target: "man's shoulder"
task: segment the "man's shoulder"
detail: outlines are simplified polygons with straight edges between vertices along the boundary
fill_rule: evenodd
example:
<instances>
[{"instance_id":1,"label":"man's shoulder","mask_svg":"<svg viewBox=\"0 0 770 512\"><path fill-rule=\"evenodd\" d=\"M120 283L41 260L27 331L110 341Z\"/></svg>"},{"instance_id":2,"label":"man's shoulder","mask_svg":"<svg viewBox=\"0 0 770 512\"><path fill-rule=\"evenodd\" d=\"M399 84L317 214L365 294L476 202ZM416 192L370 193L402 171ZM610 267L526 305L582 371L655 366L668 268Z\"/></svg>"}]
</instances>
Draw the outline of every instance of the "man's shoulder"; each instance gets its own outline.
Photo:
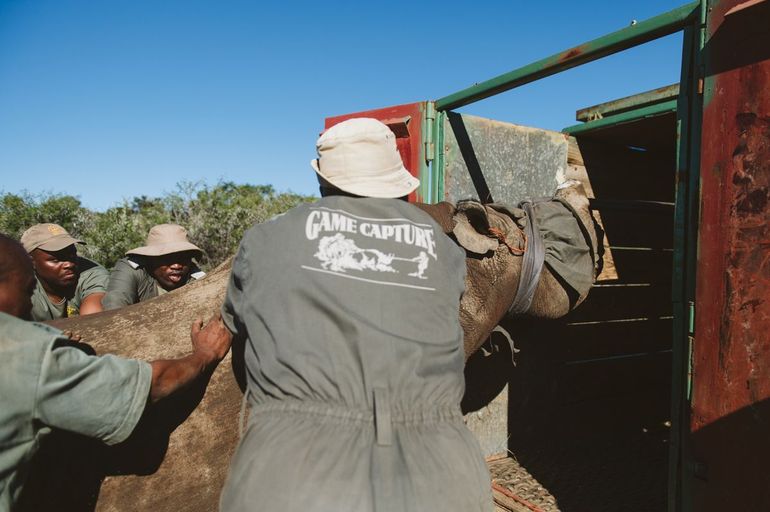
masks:
<instances>
[{"instance_id":1,"label":"man's shoulder","mask_svg":"<svg viewBox=\"0 0 770 512\"><path fill-rule=\"evenodd\" d=\"M82 256L78 255L78 264L82 272L83 268L87 270L95 268L100 268L104 269L105 267L97 262L89 258Z\"/></svg>"},{"instance_id":2,"label":"man's shoulder","mask_svg":"<svg viewBox=\"0 0 770 512\"><path fill-rule=\"evenodd\" d=\"M53 327L43 324L35 322L23 320L4 313L0 313L0 344L4 348L14 345L14 351L21 350L28 352L30 351L42 354L52 346L55 341L61 337L61 331Z\"/></svg>"},{"instance_id":3,"label":"man's shoulder","mask_svg":"<svg viewBox=\"0 0 770 512\"><path fill-rule=\"evenodd\" d=\"M82 256L78 256L78 267L80 271L81 276L98 275L103 275L109 273L106 268L102 265L88 258Z\"/></svg>"},{"instance_id":4,"label":"man's shoulder","mask_svg":"<svg viewBox=\"0 0 770 512\"><path fill-rule=\"evenodd\" d=\"M344 196L330 196L311 204L311 207L326 209L339 209L347 212L365 216L370 215L378 217L402 217L413 222L434 223L432 217L415 205L401 199L391 198L352 197Z\"/></svg>"},{"instance_id":5,"label":"man's shoulder","mask_svg":"<svg viewBox=\"0 0 770 512\"><path fill-rule=\"evenodd\" d=\"M48 320L61 317L52 314L52 310L57 309L52 303L44 289L40 280L36 277L36 285L31 297L32 306L31 315L34 320L39 321Z\"/></svg>"},{"instance_id":6,"label":"man's shoulder","mask_svg":"<svg viewBox=\"0 0 770 512\"><path fill-rule=\"evenodd\" d=\"M78 256L78 263L80 274L77 287L76 296L85 296L95 292L105 292L109 281L109 271L103 266L89 259Z\"/></svg>"},{"instance_id":7,"label":"man's shoulder","mask_svg":"<svg viewBox=\"0 0 770 512\"><path fill-rule=\"evenodd\" d=\"M113 268L112 272L119 272L139 275L148 273L145 268L144 261L137 257L127 256L118 260Z\"/></svg>"}]
</instances>

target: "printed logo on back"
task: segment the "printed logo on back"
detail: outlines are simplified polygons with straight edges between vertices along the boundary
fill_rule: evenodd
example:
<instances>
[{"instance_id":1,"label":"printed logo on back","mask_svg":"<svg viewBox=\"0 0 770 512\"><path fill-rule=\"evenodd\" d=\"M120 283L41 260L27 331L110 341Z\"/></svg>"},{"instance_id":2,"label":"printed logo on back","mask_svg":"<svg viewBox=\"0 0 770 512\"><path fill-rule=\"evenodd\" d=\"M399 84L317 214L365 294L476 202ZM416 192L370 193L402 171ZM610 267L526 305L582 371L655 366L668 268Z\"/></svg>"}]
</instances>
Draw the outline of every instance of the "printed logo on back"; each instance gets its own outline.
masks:
<instances>
[{"instance_id":1,"label":"printed logo on back","mask_svg":"<svg viewBox=\"0 0 770 512\"><path fill-rule=\"evenodd\" d=\"M431 290L435 288L416 285L422 280L428 279L427 273L431 260L437 260L435 234L432 226L413 222L407 219L375 219L360 217L341 210L320 208L311 210L305 222L305 235L308 240L318 240L317 251L312 256L321 263L319 267L302 266L308 270L320 271L375 283Z\"/></svg>"}]
</instances>

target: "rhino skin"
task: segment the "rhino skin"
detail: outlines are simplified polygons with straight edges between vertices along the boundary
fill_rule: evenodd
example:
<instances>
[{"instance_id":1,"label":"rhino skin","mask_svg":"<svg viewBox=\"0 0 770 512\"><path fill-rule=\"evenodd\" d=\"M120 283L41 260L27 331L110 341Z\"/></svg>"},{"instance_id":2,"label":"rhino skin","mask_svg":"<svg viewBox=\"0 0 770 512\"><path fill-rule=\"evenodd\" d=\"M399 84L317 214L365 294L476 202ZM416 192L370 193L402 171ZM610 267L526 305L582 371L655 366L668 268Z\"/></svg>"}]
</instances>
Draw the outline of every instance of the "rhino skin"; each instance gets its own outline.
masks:
<instances>
[{"instance_id":1,"label":"rhino skin","mask_svg":"<svg viewBox=\"0 0 770 512\"><path fill-rule=\"evenodd\" d=\"M209 379L207 390L205 382L149 408L135 432L125 443L111 447L76 435L55 432L42 447L24 491L19 510L36 510L120 512L130 510L197 512L218 510L218 500L239 435L239 422L242 394L232 371L232 358L229 354ZM189 330L194 318L208 319L222 304L231 266L228 260L203 279L155 299L116 310L53 322L56 327L79 334L99 354L109 353L150 361L185 356L191 349ZM466 358L478 349L505 315L515 296L522 256L513 254L501 243L496 250L482 256L468 254L466 288L460 307L460 319L465 333L464 346ZM571 296L545 267L528 315L549 319L565 315L585 298ZM582 186L577 184L559 191L574 208L588 229L596 255L597 233ZM452 232L455 206L445 202L432 205L418 205L438 222L447 234ZM490 225L502 225L501 220L490 214ZM508 237L524 236L509 232Z\"/></svg>"}]
</instances>

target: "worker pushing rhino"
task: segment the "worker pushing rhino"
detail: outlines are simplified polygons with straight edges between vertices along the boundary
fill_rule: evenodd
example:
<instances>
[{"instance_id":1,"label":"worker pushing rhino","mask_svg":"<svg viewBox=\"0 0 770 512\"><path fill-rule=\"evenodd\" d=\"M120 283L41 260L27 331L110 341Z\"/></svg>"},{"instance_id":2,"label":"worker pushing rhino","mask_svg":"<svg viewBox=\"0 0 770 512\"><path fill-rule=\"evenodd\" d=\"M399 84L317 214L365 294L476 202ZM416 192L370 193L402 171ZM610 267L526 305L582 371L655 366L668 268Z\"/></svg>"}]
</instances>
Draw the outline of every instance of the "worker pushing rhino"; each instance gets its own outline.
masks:
<instances>
[{"instance_id":1,"label":"worker pushing rhino","mask_svg":"<svg viewBox=\"0 0 770 512\"><path fill-rule=\"evenodd\" d=\"M140 510L171 502L190 510L212 510L218 505L225 511L270 510L488 510L491 503L489 476L477 442L464 425L459 405L464 389L463 364L509 311L545 318L560 317L583 301L597 273L599 240L583 189L574 181L559 187L552 205L560 219L542 242L539 269L522 271L540 233L532 230L539 207L519 209L471 204L414 205L404 200L420 183L403 168L391 131L374 119L352 119L327 130L317 142L319 158L313 161L323 198L318 202L299 206L248 231L234 260L181 290L122 309L68 321L60 326L79 333L99 351L150 359L181 353L180 321L223 303L222 317L233 338L233 376L220 370L212 375L206 399L176 431L160 468L154 475L111 478L102 482L97 510L119 510L129 502ZM228 459L236 443L241 393L249 411L245 431L227 470ZM528 292L516 294L522 272L529 275Z\"/></svg>"}]
</instances>

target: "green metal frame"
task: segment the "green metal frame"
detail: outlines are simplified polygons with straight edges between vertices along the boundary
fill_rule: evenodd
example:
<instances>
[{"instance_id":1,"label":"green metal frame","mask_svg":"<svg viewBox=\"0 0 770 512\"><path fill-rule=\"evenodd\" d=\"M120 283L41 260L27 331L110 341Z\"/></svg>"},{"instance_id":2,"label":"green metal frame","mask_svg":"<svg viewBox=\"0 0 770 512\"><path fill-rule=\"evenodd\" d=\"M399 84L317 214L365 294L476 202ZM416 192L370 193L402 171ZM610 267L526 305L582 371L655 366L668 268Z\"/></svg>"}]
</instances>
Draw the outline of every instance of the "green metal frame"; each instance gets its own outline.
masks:
<instances>
[{"instance_id":1,"label":"green metal frame","mask_svg":"<svg viewBox=\"0 0 770 512\"><path fill-rule=\"evenodd\" d=\"M668 505L669 511L692 511L691 482L693 469L688 442L690 429L690 410L692 371L692 339L694 328L695 277L697 262L697 237L699 200L701 133L703 105L703 97L700 85L703 74L701 60L706 38L705 28L707 5L705 0L700 5L697 22L685 29L683 40L682 63L679 102L677 108L677 177L672 294L672 299L674 310L672 374L672 426L669 459L669 478Z\"/></svg>"},{"instance_id":2,"label":"green metal frame","mask_svg":"<svg viewBox=\"0 0 770 512\"><path fill-rule=\"evenodd\" d=\"M444 165L443 126L448 111L560 72L642 44L679 31L683 31L682 69L678 96L671 100L662 89L659 99L639 106L639 101L614 110L606 117L566 128L564 132L575 135L593 130L635 121L644 117L677 112L677 152L672 299L674 311L672 369L672 422L669 464L668 507L669 512L691 512L690 492L691 464L688 456L689 406L691 387L691 342L694 306L697 231L699 196L699 179L700 129L702 122L702 93L699 87L699 79L702 75L701 55L704 47L707 0L697 0L665 13L522 67L436 100L431 107L433 118L425 126L432 126L431 202L443 200Z\"/></svg>"},{"instance_id":3,"label":"green metal frame","mask_svg":"<svg viewBox=\"0 0 770 512\"><path fill-rule=\"evenodd\" d=\"M679 83L623 98L588 107L581 109L576 112L576 120L583 122L594 121L612 115L618 114L632 110L657 104L663 103L670 100L677 100L679 93Z\"/></svg>"},{"instance_id":4,"label":"green metal frame","mask_svg":"<svg viewBox=\"0 0 770 512\"><path fill-rule=\"evenodd\" d=\"M458 108L505 91L598 59L639 45L679 31L698 19L701 1L696 1L604 36L496 77L436 100L435 107L438 112Z\"/></svg>"},{"instance_id":5,"label":"green metal frame","mask_svg":"<svg viewBox=\"0 0 770 512\"><path fill-rule=\"evenodd\" d=\"M434 135L434 143L435 151L431 169L432 183L432 189L431 202L436 203L444 200L444 131L442 127L444 124L446 116L445 112L436 111L433 123Z\"/></svg>"},{"instance_id":6,"label":"green metal frame","mask_svg":"<svg viewBox=\"0 0 770 512\"><path fill-rule=\"evenodd\" d=\"M577 135L601 128L632 122L647 117L655 116L667 113L676 112L677 108L677 100L670 100L665 102L640 108L617 114L604 118L575 125L562 129L562 132L572 135Z\"/></svg>"}]
</instances>

